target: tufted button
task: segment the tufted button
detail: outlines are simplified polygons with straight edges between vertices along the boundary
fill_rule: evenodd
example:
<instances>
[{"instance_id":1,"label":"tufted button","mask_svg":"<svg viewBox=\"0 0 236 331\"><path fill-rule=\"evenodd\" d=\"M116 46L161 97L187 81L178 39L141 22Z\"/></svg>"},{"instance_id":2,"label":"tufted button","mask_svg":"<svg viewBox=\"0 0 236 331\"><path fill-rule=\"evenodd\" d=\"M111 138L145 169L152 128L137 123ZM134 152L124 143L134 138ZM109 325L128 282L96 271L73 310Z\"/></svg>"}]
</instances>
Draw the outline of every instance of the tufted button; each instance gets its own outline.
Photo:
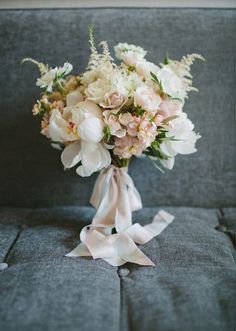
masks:
<instances>
[{"instance_id":1,"label":"tufted button","mask_svg":"<svg viewBox=\"0 0 236 331\"><path fill-rule=\"evenodd\" d=\"M21 230L25 230L28 229L29 226L26 224L21 224L20 228Z\"/></svg>"},{"instance_id":2,"label":"tufted button","mask_svg":"<svg viewBox=\"0 0 236 331\"><path fill-rule=\"evenodd\" d=\"M6 263L0 263L0 271L2 271L8 268L8 264Z\"/></svg>"},{"instance_id":3,"label":"tufted button","mask_svg":"<svg viewBox=\"0 0 236 331\"><path fill-rule=\"evenodd\" d=\"M221 232L226 232L227 230L226 226L221 224L221 225L216 226L215 229Z\"/></svg>"},{"instance_id":4,"label":"tufted button","mask_svg":"<svg viewBox=\"0 0 236 331\"><path fill-rule=\"evenodd\" d=\"M128 268L119 268L117 272L120 277L125 277L129 275L130 271Z\"/></svg>"}]
</instances>

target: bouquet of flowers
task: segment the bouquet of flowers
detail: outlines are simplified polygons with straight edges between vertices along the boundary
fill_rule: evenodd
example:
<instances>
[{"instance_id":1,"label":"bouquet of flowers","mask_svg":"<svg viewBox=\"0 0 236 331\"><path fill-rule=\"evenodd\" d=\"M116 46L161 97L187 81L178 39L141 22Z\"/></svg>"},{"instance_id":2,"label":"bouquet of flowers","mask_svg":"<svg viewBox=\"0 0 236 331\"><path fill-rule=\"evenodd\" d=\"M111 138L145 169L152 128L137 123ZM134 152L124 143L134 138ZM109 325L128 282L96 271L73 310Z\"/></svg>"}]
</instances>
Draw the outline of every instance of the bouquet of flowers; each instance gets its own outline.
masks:
<instances>
[{"instance_id":1,"label":"bouquet of flowers","mask_svg":"<svg viewBox=\"0 0 236 331\"><path fill-rule=\"evenodd\" d=\"M151 160L156 167L163 172L162 168L173 169L176 154L190 154L196 152L195 144L200 137L194 130L194 126L182 109L189 92L197 89L192 86L192 77L189 69L195 59L203 59L202 55L194 54L184 56L180 61L172 60L168 57L158 66L145 59L146 51L141 47L120 42L115 48L115 54L121 64L116 64L110 54L107 43L103 40L99 45L101 53L95 45L92 28L90 30L90 45L91 53L86 71L79 75L69 75L73 68L67 61L62 67L53 68L29 58L23 59L37 65L40 75L36 83L43 91L38 101L33 107L33 115L42 116L41 133L49 139L53 147L62 150L61 160L65 169L76 166L76 174L86 177L97 171L101 171L96 181L91 200L92 205L98 208L91 225L82 229L80 236L81 243L66 256L91 256L95 259L100 258L115 266L130 262L145 265L153 265L152 261L142 252L136 244L144 244L164 230L174 217L162 210L155 217L152 223L142 226L137 223L132 225L132 211L142 208L141 198L128 173L128 164L133 157L145 156Z\"/></svg>"}]
</instances>

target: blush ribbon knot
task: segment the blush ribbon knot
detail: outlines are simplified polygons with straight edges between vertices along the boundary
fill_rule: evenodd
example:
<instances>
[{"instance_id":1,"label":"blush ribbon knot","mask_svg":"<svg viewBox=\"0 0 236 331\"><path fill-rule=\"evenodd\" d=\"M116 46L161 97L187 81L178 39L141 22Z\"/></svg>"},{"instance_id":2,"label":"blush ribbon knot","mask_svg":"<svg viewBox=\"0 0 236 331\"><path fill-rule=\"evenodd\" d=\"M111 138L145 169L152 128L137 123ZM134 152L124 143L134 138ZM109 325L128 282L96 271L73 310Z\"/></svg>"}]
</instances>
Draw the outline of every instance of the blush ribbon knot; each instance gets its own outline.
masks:
<instances>
[{"instance_id":1,"label":"blush ribbon knot","mask_svg":"<svg viewBox=\"0 0 236 331\"><path fill-rule=\"evenodd\" d=\"M85 226L80 233L80 238L81 242L76 248L66 255L67 257L91 256L95 259L100 258L114 266L120 266L128 262L134 263L147 266L154 266L154 263L140 250L136 244L144 245L154 237L160 234L173 220L174 216L162 210L157 213L154 218L152 223L142 226L138 223L132 224L132 211L138 210L142 208L141 198L131 178L128 174L128 168L118 168L112 165L100 173L96 181L90 202L97 210L91 225ZM117 233L112 233L112 228L116 229Z\"/></svg>"}]
</instances>

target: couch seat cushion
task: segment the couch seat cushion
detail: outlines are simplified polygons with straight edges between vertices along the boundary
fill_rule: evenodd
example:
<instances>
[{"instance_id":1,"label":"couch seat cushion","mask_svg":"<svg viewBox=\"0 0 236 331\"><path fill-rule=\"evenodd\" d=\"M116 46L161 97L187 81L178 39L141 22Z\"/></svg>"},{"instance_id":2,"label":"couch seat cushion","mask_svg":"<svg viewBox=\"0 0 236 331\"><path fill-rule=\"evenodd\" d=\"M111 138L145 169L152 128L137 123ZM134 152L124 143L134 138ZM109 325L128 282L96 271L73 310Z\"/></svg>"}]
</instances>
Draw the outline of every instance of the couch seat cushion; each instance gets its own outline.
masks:
<instances>
[{"instance_id":1,"label":"couch seat cushion","mask_svg":"<svg viewBox=\"0 0 236 331\"><path fill-rule=\"evenodd\" d=\"M64 255L77 245L80 229L89 223L94 213L94 209L87 207L61 207L42 209L20 209L0 208L1 247L1 260L9 264L9 268L0 272L0 329L5 331L22 330L27 331L46 330L50 331L99 330L133 330L137 331L176 330L186 331L193 330L233 330L234 316L235 292L234 288L236 271L234 249L230 235L217 229L224 219L222 213L216 209L169 207L165 209L176 216L174 222L160 235L141 248L156 263L156 267L144 267L128 264L116 269L100 259L95 261L90 258L69 258ZM133 214L133 219L143 224L148 223L160 208L146 208Z\"/></svg>"}]
</instances>

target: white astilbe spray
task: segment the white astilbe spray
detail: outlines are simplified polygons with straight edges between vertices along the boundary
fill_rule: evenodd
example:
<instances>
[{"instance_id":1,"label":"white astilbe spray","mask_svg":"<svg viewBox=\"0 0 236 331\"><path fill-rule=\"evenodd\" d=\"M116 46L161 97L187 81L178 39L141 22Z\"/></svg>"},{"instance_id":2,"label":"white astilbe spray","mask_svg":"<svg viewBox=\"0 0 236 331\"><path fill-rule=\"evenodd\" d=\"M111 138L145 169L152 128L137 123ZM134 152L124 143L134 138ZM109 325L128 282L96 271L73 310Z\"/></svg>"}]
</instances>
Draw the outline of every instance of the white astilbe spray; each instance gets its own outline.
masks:
<instances>
[{"instance_id":1,"label":"white astilbe spray","mask_svg":"<svg viewBox=\"0 0 236 331\"><path fill-rule=\"evenodd\" d=\"M192 86L191 66L196 59L200 60L205 61L205 60L201 55L194 53L183 57L180 61L172 60L171 59L167 65L168 66L172 69L179 78L181 78L183 85L184 83L185 90L186 92L193 91L198 91L198 89ZM187 99L187 94L186 97Z\"/></svg>"},{"instance_id":2,"label":"white astilbe spray","mask_svg":"<svg viewBox=\"0 0 236 331\"><path fill-rule=\"evenodd\" d=\"M96 68L99 63L99 55L96 48L94 40L93 27L94 26L90 26L89 31L89 41L91 54L90 55L88 64L87 69L88 70L92 70Z\"/></svg>"},{"instance_id":3,"label":"white astilbe spray","mask_svg":"<svg viewBox=\"0 0 236 331\"><path fill-rule=\"evenodd\" d=\"M49 69L48 65L43 64L45 63L39 62L31 58L24 58L21 63L30 62L36 65L38 68L41 74L42 75L49 71Z\"/></svg>"},{"instance_id":4,"label":"white astilbe spray","mask_svg":"<svg viewBox=\"0 0 236 331\"><path fill-rule=\"evenodd\" d=\"M87 70L95 70L97 67L113 61L113 58L111 57L107 42L105 41L100 42L99 46L103 47L102 48L102 53L99 53L96 48L94 40L93 27L91 26L89 30L89 39L91 55L90 54L89 62L87 68Z\"/></svg>"},{"instance_id":5,"label":"white astilbe spray","mask_svg":"<svg viewBox=\"0 0 236 331\"><path fill-rule=\"evenodd\" d=\"M104 41L100 42L99 46L101 46L103 50L102 55L101 53L101 57L102 63L111 62L113 62L113 59L110 54L109 48L107 42L108 41Z\"/></svg>"}]
</instances>

